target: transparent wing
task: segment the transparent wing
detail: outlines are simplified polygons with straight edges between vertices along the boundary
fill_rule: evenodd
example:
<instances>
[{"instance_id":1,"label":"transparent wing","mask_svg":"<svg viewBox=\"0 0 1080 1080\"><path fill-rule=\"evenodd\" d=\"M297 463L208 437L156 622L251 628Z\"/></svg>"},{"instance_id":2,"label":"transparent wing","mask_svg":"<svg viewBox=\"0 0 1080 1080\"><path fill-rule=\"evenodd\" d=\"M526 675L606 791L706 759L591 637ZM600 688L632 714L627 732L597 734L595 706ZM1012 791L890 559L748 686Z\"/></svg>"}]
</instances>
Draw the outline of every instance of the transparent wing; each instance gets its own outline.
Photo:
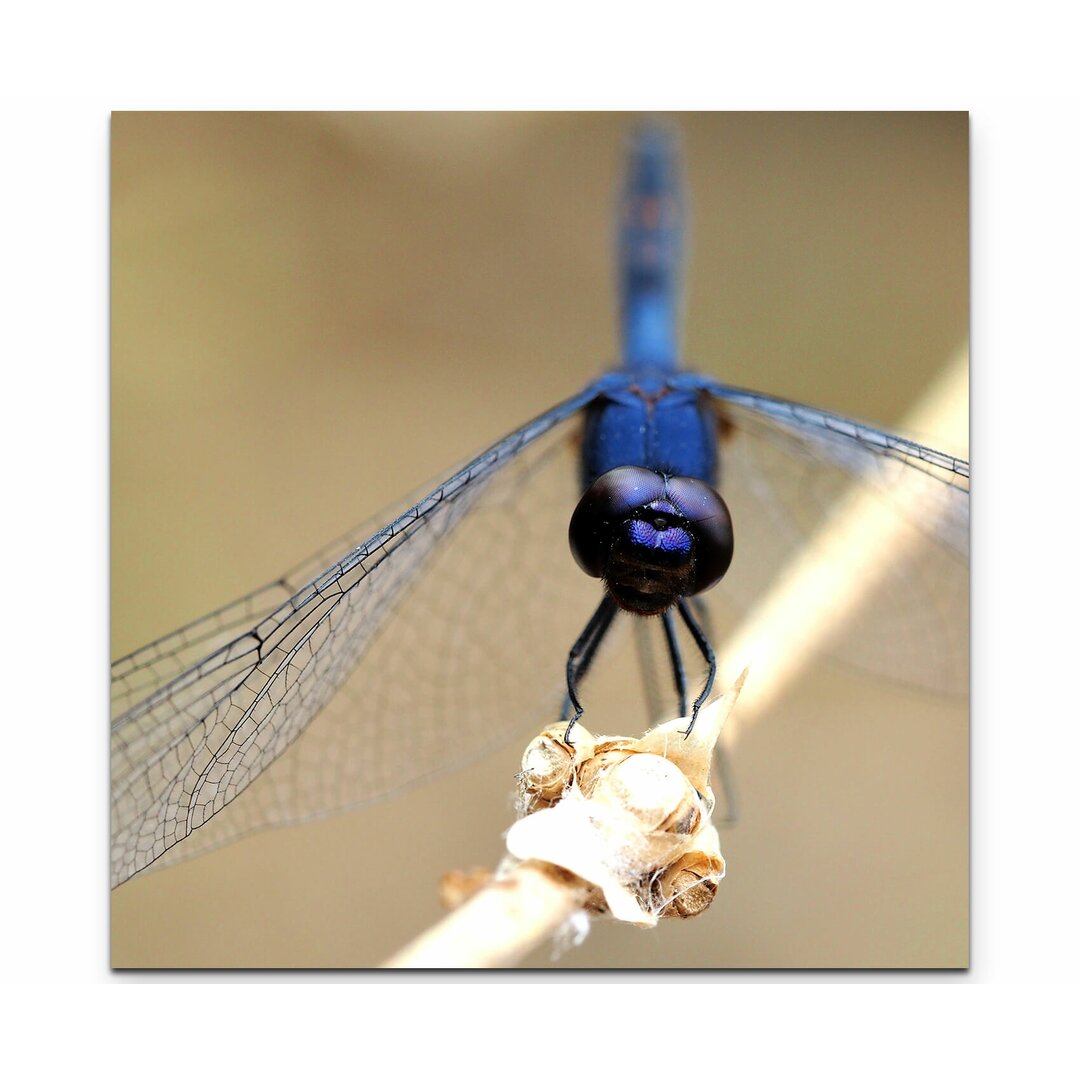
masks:
<instances>
[{"instance_id":1,"label":"transparent wing","mask_svg":"<svg viewBox=\"0 0 1080 1080\"><path fill-rule=\"evenodd\" d=\"M282 579L118 661L113 670L112 785L112 872L115 885L182 845L182 856L193 855L258 827L305 819L372 800L481 751L494 724L506 733L497 703L528 700L539 709L558 689L562 661L541 668L534 659L545 650L555 602L544 573L553 549L567 563L565 509L574 500L573 419L595 394L590 387L499 442L295 592L295 577ZM594 598L579 591L564 612L571 627ZM509 572L520 565L534 568L524 587ZM455 629L467 618L471 633L466 640ZM508 652L527 662L509 665ZM243 793L229 813L217 815ZM317 555L298 569L309 572Z\"/></svg>"},{"instance_id":2,"label":"transparent wing","mask_svg":"<svg viewBox=\"0 0 1080 1080\"><path fill-rule=\"evenodd\" d=\"M709 596L721 651L724 633L767 592L779 572L856 492L867 508L882 507L916 536L916 543L889 561L870 602L852 616L842 634L828 646L831 654L863 670L938 692L965 694L968 682L968 617L969 463L838 415L701 379L701 386L716 399L722 420L721 491L733 512L737 552L728 575Z\"/></svg>"},{"instance_id":3,"label":"transparent wing","mask_svg":"<svg viewBox=\"0 0 1080 1080\"><path fill-rule=\"evenodd\" d=\"M569 553L565 530L578 493L577 414L597 393L596 385L506 438L378 531L359 528L282 579L116 662L113 672L113 873L116 884L156 861L160 865L216 847L260 827L296 822L367 803L484 754L522 729L533 730L559 715L567 650L599 600L599 587L580 574ZM836 646L841 656L863 667L943 690L966 680L967 532L967 464L839 417L701 380L698 386L716 399L723 418L722 489L736 520L736 561L722 584L707 595L711 633L721 653L725 636L853 483L889 502L898 475L915 480L915 495L896 507L926 529L928 556L899 566L865 621ZM622 679L642 714L619 720L618 731L671 710L674 702L658 620L638 621L639 655L654 657L642 693L637 680ZM610 695L596 685L612 670L617 631L590 676L587 721L602 717Z\"/></svg>"}]
</instances>

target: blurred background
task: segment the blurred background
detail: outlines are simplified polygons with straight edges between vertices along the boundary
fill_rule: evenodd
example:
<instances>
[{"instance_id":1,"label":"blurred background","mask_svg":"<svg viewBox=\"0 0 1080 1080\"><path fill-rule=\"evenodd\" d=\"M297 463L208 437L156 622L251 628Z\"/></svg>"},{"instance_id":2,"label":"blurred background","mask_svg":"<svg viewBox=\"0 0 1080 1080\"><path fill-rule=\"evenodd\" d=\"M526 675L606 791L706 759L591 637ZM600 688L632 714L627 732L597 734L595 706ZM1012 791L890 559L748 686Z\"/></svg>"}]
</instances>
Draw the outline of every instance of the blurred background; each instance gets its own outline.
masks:
<instances>
[{"instance_id":1,"label":"blurred background","mask_svg":"<svg viewBox=\"0 0 1080 1080\"><path fill-rule=\"evenodd\" d=\"M112 654L114 658L262 584L340 533L581 386L616 357L612 201L632 116L621 114L198 114L115 114L112 124ZM968 133L966 113L741 114L680 115L691 209L685 352L692 365L728 381L893 426L967 339ZM558 962L544 949L529 960L537 966L726 967L964 966L967 960L967 703L868 681L821 664L738 742L739 826L721 834L729 874L705 917L648 932L606 923ZM112 893L112 964L119 966L373 966L439 916L435 882L443 870L497 863L520 746L391 802L314 824L260 833L198 859L137 877Z\"/></svg>"}]
</instances>

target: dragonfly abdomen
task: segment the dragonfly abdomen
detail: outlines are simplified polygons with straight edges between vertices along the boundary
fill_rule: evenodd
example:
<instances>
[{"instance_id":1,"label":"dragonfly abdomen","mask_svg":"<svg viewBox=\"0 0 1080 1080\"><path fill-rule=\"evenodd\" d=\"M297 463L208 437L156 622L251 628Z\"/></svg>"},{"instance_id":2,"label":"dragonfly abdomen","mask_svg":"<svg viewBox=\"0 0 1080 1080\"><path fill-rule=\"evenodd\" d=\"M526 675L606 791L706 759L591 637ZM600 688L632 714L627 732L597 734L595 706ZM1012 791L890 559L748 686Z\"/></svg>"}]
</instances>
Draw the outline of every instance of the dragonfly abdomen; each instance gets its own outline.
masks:
<instances>
[{"instance_id":1,"label":"dragonfly abdomen","mask_svg":"<svg viewBox=\"0 0 1080 1080\"><path fill-rule=\"evenodd\" d=\"M619 284L623 363L629 369L656 368L672 371L678 364L678 323L680 312L683 220L683 201L676 139L673 131L659 124L645 125L635 133L630 148L626 178L619 206Z\"/></svg>"}]
</instances>

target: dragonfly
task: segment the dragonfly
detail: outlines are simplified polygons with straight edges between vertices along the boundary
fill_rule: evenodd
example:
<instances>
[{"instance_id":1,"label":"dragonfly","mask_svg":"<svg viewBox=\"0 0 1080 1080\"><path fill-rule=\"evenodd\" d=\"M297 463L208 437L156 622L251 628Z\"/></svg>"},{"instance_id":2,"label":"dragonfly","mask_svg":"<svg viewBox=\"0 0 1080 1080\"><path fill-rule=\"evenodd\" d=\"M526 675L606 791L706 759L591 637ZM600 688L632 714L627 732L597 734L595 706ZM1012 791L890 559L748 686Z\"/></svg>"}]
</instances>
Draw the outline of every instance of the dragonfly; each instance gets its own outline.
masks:
<instances>
[{"instance_id":1,"label":"dragonfly","mask_svg":"<svg viewBox=\"0 0 1080 1080\"><path fill-rule=\"evenodd\" d=\"M839 415L726 384L683 368L678 348L684 210L676 138L666 127L646 126L632 140L619 208L621 364L501 439L435 484L339 538L267 585L115 661L112 668L112 880L115 887L140 872L209 850L263 827L305 821L380 800L482 754L494 743L556 718L570 726L597 706L586 691L616 623L632 625L648 677L641 702L644 721L665 709L693 716L710 693L726 634L853 484L906 516L926 542L925 568L917 578L899 571L886 585L885 616L855 627L836 650L853 664L948 693L966 684L965 629L946 617L921 619L919 633L897 633L912 613L939 611L943 592L966 597L968 464L953 456ZM703 669L696 684L679 636L688 636ZM666 675L656 675L655 655L666 657Z\"/></svg>"}]
</instances>

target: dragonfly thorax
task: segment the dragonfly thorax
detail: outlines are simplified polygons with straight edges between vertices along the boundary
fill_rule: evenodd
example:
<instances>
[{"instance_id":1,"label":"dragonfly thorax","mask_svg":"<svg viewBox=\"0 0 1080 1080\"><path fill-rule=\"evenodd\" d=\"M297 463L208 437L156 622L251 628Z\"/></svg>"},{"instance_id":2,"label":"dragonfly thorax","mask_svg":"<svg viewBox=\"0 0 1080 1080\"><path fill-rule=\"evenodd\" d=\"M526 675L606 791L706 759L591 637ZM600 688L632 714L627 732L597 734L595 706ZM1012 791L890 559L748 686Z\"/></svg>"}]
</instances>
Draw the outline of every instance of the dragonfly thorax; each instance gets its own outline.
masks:
<instances>
[{"instance_id":1,"label":"dragonfly thorax","mask_svg":"<svg viewBox=\"0 0 1080 1080\"><path fill-rule=\"evenodd\" d=\"M577 563L588 575L603 579L613 600L623 609L641 615L657 615L669 609L679 598L697 594L719 581L729 567L734 547L730 514L721 496L703 481L686 477L672 477L637 466L623 466L606 472L588 486L572 516L569 529L570 547Z\"/></svg>"}]
</instances>

